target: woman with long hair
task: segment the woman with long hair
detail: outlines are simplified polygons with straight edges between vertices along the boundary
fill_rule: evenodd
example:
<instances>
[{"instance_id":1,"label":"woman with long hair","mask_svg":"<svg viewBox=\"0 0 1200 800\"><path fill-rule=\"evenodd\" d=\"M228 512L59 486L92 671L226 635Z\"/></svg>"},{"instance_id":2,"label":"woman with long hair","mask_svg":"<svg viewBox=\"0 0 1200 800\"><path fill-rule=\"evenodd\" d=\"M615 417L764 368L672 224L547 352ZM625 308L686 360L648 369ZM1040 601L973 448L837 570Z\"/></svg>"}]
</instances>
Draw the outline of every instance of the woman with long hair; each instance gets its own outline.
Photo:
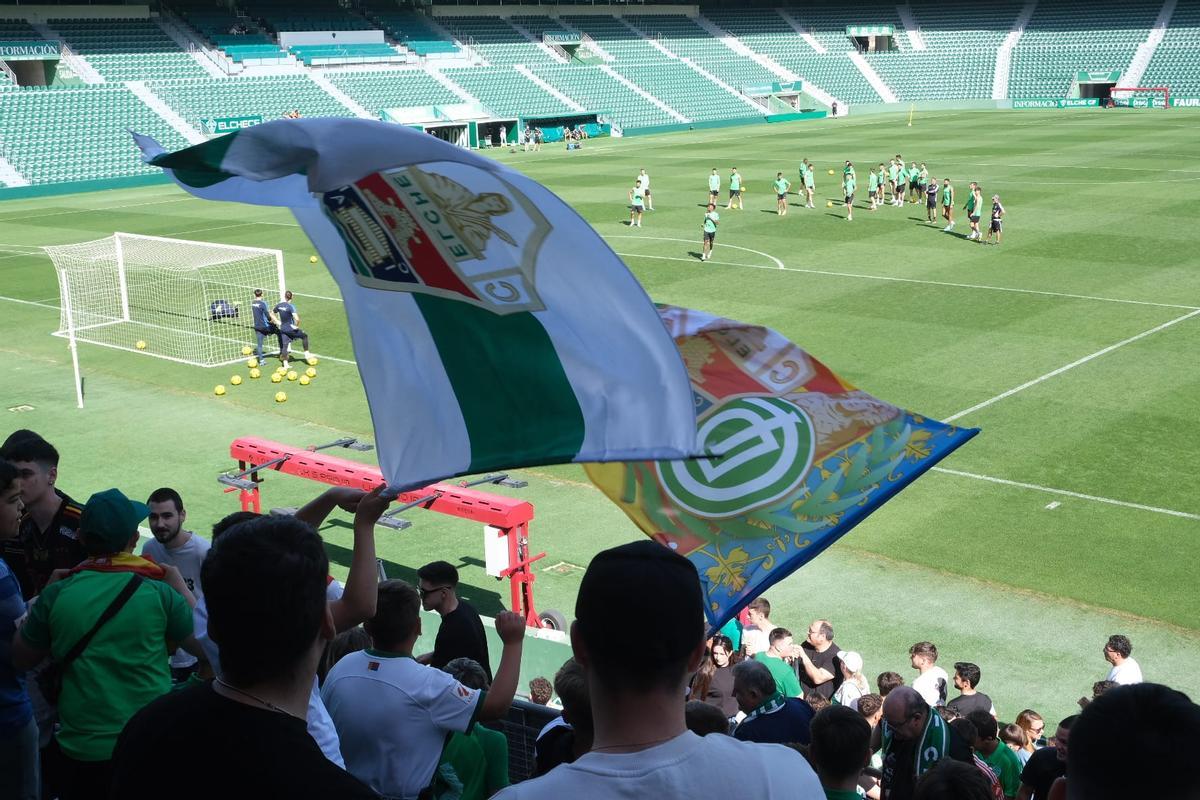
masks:
<instances>
[{"instance_id":1,"label":"woman with long hair","mask_svg":"<svg viewBox=\"0 0 1200 800\"><path fill-rule=\"evenodd\" d=\"M735 662L735 653L730 638L718 633L712 638L708 653L694 677L691 686L691 699L705 702L720 708L728 720L737 715L739 708L733 696L733 680L732 667Z\"/></svg>"},{"instance_id":2,"label":"woman with long hair","mask_svg":"<svg viewBox=\"0 0 1200 800\"><path fill-rule=\"evenodd\" d=\"M1035 751L1046 746L1045 731L1045 722L1042 716L1032 709L1025 709L1018 714L1015 723L1024 731L1026 742L1023 749L1026 754L1031 754Z\"/></svg>"}]
</instances>

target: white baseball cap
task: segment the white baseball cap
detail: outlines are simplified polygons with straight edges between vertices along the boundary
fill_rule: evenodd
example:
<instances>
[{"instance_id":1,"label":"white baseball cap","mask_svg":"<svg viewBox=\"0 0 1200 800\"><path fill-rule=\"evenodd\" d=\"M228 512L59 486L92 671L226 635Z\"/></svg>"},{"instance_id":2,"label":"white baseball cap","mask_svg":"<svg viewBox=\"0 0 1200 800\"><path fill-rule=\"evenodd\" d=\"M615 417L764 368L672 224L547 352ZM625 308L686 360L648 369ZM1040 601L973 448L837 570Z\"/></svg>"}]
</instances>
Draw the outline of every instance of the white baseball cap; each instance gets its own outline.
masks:
<instances>
[{"instance_id":1,"label":"white baseball cap","mask_svg":"<svg viewBox=\"0 0 1200 800\"><path fill-rule=\"evenodd\" d=\"M862 656L858 653L854 651L838 651L837 658L853 673L860 673L864 665Z\"/></svg>"}]
</instances>

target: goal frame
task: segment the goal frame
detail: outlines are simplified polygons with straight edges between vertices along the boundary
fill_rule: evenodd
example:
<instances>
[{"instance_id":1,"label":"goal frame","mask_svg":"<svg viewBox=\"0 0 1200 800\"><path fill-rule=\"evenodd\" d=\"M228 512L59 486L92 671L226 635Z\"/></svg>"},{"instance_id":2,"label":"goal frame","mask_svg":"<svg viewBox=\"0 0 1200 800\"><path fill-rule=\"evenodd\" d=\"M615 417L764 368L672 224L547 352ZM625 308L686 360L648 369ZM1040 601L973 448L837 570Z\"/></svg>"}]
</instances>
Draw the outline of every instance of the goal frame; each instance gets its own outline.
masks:
<instances>
[{"instance_id":1,"label":"goal frame","mask_svg":"<svg viewBox=\"0 0 1200 800\"><path fill-rule=\"evenodd\" d=\"M110 235L94 242L99 242L112 239L116 260L115 271L120 294L121 319L81 327L76 327L70 293L70 281L65 271L55 266L60 289L60 298L65 324L52 334L67 339L72 360L77 408L84 408L83 382L78 357L79 331L91 328L131 321L123 240L136 240L169 244L224 248L229 250L273 257L275 264L277 288L280 298L285 290L285 278L283 254L281 250L194 240L136 234L117 231ZM148 355L177 363L197 366L195 362L173 356L143 351L113 343L87 340L86 343L139 354ZM266 286L244 286L249 291ZM236 360L210 366L224 366L231 362L236 364ZM51 247L42 249L50 256Z\"/></svg>"},{"instance_id":2,"label":"goal frame","mask_svg":"<svg viewBox=\"0 0 1200 800\"><path fill-rule=\"evenodd\" d=\"M1162 109L1170 109L1170 87L1162 86L1155 87L1114 87L1110 92L1110 96L1115 103L1120 99L1127 99L1118 97L1118 93L1148 92L1161 94L1163 98L1163 102ZM1147 108L1154 109L1159 107L1153 104Z\"/></svg>"}]
</instances>

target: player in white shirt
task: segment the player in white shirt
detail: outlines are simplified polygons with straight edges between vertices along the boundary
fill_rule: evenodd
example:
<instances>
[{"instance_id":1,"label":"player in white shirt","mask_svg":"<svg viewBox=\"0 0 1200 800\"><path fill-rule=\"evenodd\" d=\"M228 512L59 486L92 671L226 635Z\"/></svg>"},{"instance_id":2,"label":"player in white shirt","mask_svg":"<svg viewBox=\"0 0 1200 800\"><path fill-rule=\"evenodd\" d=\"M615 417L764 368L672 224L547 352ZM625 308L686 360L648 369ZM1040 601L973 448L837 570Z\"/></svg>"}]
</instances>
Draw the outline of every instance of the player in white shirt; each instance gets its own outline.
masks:
<instances>
[{"instance_id":1,"label":"player in white shirt","mask_svg":"<svg viewBox=\"0 0 1200 800\"><path fill-rule=\"evenodd\" d=\"M640 180L645 193L645 198L646 210L650 211L654 210L650 184L650 177L644 168L642 168L636 180Z\"/></svg>"}]
</instances>

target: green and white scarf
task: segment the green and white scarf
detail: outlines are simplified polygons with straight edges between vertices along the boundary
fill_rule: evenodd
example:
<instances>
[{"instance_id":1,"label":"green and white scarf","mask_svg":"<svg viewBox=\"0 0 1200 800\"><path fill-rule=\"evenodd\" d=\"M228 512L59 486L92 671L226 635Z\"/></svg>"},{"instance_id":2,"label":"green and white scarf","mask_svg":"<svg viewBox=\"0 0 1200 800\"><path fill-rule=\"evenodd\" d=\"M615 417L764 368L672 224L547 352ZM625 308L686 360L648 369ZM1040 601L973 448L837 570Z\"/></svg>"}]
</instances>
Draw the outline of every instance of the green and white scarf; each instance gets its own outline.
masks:
<instances>
[{"instance_id":1,"label":"green and white scarf","mask_svg":"<svg viewBox=\"0 0 1200 800\"><path fill-rule=\"evenodd\" d=\"M918 778L946 756L948 749L948 736L947 725L935 709L929 709L925 728L916 751L915 764L915 774ZM883 751L887 753L891 750L893 735L891 728L885 721L882 734Z\"/></svg>"},{"instance_id":2,"label":"green and white scarf","mask_svg":"<svg viewBox=\"0 0 1200 800\"><path fill-rule=\"evenodd\" d=\"M781 692L777 691L765 700L747 715L741 724L745 724L762 715L773 713L783 707L785 703L785 697Z\"/></svg>"}]
</instances>

